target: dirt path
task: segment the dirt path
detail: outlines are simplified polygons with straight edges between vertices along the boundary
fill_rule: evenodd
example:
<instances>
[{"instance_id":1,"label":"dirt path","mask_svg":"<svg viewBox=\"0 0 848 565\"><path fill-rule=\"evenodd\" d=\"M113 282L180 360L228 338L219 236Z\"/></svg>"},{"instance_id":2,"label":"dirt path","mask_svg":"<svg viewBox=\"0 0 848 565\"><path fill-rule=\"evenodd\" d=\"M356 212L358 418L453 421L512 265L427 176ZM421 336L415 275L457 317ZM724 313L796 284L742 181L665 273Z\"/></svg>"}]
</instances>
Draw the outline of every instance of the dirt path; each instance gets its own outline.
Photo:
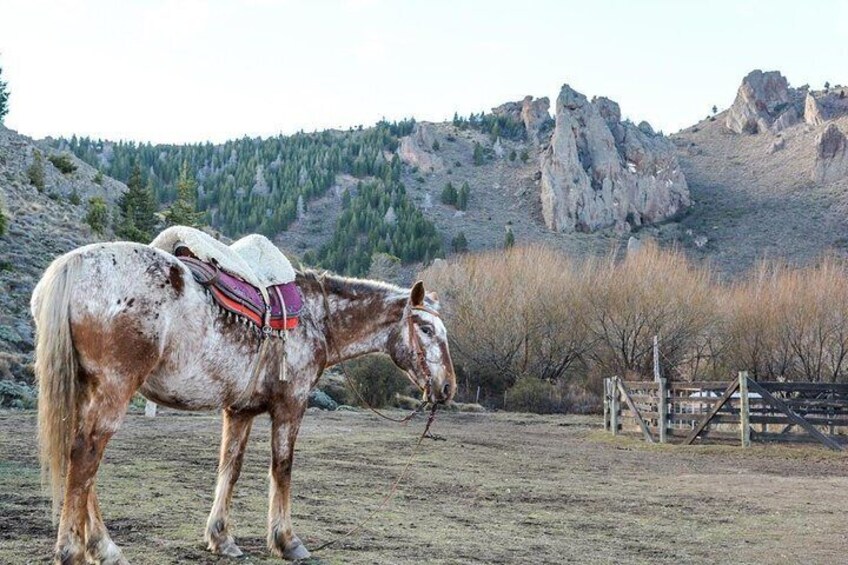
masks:
<instances>
[{"instance_id":1,"label":"dirt path","mask_svg":"<svg viewBox=\"0 0 848 565\"><path fill-rule=\"evenodd\" d=\"M374 519L365 532L324 553L314 563L796 563L833 563L844 561L848 546L848 456L814 448L758 446L744 452L731 446L650 447L634 439L610 439L599 428L599 418L490 414L441 414L434 429L448 441L426 442L411 474L387 510ZM103 512L113 537L133 564L232 563L208 554L202 543L202 532L213 495L219 427L218 416L167 412L153 420L132 413L109 447L98 481ZM385 493L408 456L422 423L404 429L361 412L308 413L299 442L293 485L295 529L309 546L315 546L359 522ZM39 486L34 413L0 412L0 563L41 563L49 560L54 534ZM238 563L276 563L265 548L268 445L268 418L258 419L234 501L235 536L248 557Z\"/></svg>"}]
</instances>

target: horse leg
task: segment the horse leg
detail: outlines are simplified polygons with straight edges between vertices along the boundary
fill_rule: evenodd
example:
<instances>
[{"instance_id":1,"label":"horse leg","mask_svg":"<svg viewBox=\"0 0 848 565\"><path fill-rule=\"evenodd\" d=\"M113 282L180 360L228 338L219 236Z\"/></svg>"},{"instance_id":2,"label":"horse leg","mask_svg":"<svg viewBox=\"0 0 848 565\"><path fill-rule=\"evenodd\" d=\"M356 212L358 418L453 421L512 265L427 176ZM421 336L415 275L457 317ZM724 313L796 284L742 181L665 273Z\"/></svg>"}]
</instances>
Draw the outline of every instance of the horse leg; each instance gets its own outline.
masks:
<instances>
[{"instance_id":1,"label":"horse leg","mask_svg":"<svg viewBox=\"0 0 848 565\"><path fill-rule=\"evenodd\" d=\"M96 492L96 486L92 484L88 497L88 521L86 525L86 557L93 562L104 563L127 564L120 550L110 537L103 521Z\"/></svg>"},{"instance_id":2,"label":"horse leg","mask_svg":"<svg viewBox=\"0 0 848 565\"><path fill-rule=\"evenodd\" d=\"M85 564L87 548L96 562L107 564L127 563L117 546L109 539L99 514L99 505L92 491L95 477L107 443L120 426L133 391L130 386L114 384L118 379L100 379L82 408L80 421L71 449L65 483L64 498L59 526L55 561L62 565Z\"/></svg>"},{"instance_id":3,"label":"horse leg","mask_svg":"<svg viewBox=\"0 0 848 565\"><path fill-rule=\"evenodd\" d=\"M240 475L243 458L254 416L253 414L246 415L224 410L223 415L222 435L215 500L207 522L205 537L209 549L216 553L232 557L238 557L242 554L229 531L228 517L233 489Z\"/></svg>"},{"instance_id":4,"label":"horse leg","mask_svg":"<svg viewBox=\"0 0 848 565\"><path fill-rule=\"evenodd\" d=\"M293 532L291 517L291 473L295 442L306 405L305 399L299 402L292 400L288 402L283 401L271 409L272 431L272 462L270 470L270 483L268 533L268 546L270 550L288 560L304 559L310 556L309 552L298 537Z\"/></svg>"}]
</instances>

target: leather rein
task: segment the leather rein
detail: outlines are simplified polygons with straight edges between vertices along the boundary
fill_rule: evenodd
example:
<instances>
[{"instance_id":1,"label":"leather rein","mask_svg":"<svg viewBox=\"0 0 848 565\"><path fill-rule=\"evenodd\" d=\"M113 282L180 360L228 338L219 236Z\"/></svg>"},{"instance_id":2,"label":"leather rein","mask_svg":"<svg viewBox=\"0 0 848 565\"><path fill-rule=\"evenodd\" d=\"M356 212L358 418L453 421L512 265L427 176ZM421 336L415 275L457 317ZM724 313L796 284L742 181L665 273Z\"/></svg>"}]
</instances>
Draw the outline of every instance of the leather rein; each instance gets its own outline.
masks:
<instances>
[{"instance_id":1,"label":"leather rein","mask_svg":"<svg viewBox=\"0 0 848 565\"><path fill-rule=\"evenodd\" d=\"M415 359L419 370L427 377L424 387L414 380L408 371L403 371L408 380L423 392L424 400L409 414L402 418L395 418L387 415L374 408L362 395L354 384L343 361L338 361L348 386L366 407L381 418L398 423L407 423L426 406L430 403L429 399L432 383L432 376L420 338L415 330L415 325L412 315L412 311L423 311L441 319L441 315L433 309L421 305L412 307L407 317L410 339L413 347ZM327 328L327 333L323 335L325 351L328 359L330 354L328 342L328 337L332 328L332 317L323 274L315 277L321 290ZM426 436L429 432L429 428L434 416L437 405L432 404L432 415L425 431ZM336 340L332 338L333 348L336 354L341 360L341 355Z\"/></svg>"}]
</instances>

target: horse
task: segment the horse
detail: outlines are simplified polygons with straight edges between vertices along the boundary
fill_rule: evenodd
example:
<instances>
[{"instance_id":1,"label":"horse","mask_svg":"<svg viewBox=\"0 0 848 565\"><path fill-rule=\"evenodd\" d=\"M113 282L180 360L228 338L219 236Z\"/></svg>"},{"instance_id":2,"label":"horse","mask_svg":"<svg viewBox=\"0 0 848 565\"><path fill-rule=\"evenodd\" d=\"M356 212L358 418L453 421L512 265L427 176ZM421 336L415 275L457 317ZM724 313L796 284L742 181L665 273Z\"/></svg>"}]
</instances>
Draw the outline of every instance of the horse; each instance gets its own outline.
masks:
<instances>
[{"instance_id":1,"label":"horse","mask_svg":"<svg viewBox=\"0 0 848 565\"><path fill-rule=\"evenodd\" d=\"M38 430L42 468L53 495L54 520L59 515L54 561L63 565L86 563L122 564L128 562L109 535L103 521L95 488L96 473L107 443L120 426L132 397L137 391L154 402L181 410L222 410L222 434L215 497L204 535L210 551L230 557L242 554L230 530L229 509L254 416L270 413L272 450L267 541L269 550L287 560L307 558L310 553L292 529L290 485L294 447L310 391L326 368L363 354L385 352L434 405L450 401L456 391L456 381L437 295L426 292L421 280L409 290L381 282L347 278L313 270L297 271L296 282L304 299L300 322L284 340L254 331L220 311L183 262L169 253L140 244L113 241L81 247L53 260L34 290L30 304L36 327L36 374L39 389Z\"/></svg>"}]
</instances>

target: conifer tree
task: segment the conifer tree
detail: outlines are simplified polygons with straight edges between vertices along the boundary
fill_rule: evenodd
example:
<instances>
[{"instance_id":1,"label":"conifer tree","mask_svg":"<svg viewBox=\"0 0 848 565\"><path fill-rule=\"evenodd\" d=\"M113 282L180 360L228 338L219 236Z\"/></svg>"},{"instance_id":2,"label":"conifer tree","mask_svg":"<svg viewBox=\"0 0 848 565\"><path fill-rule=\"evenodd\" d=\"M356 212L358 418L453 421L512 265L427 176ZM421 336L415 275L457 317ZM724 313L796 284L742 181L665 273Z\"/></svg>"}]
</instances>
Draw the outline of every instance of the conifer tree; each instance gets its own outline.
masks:
<instances>
[{"instance_id":1,"label":"conifer tree","mask_svg":"<svg viewBox=\"0 0 848 565\"><path fill-rule=\"evenodd\" d=\"M508 249L514 246L515 242L515 238L511 227L507 227L507 230L505 235L504 244L504 249Z\"/></svg>"},{"instance_id":2,"label":"conifer tree","mask_svg":"<svg viewBox=\"0 0 848 565\"><path fill-rule=\"evenodd\" d=\"M0 123L3 123L3 120L9 109L8 105L9 93L8 88L7 90L8 83L2 80L2 67L0 67Z\"/></svg>"},{"instance_id":3,"label":"conifer tree","mask_svg":"<svg viewBox=\"0 0 848 565\"><path fill-rule=\"evenodd\" d=\"M94 232L102 236L106 226L108 217L108 210L105 201L100 197L92 197L89 201L89 208L85 220Z\"/></svg>"},{"instance_id":4,"label":"conifer tree","mask_svg":"<svg viewBox=\"0 0 848 565\"><path fill-rule=\"evenodd\" d=\"M456 203L456 207L460 210L467 210L468 201L470 196L470 188L467 181L463 183L463 184L458 193Z\"/></svg>"},{"instance_id":5,"label":"conifer tree","mask_svg":"<svg viewBox=\"0 0 848 565\"><path fill-rule=\"evenodd\" d=\"M179 178L176 187L176 199L164 214L168 225L182 225L196 227L200 225L203 214L196 209L197 184L190 172L186 161L183 161Z\"/></svg>"},{"instance_id":6,"label":"conifer tree","mask_svg":"<svg viewBox=\"0 0 848 565\"><path fill-rule=\"evenodd\" d=\"M457 191L451 182L448 182L443 189L440 199L443 204L450 205L456 205L458 197Z\"/></svg>"},{"instance_id":7,"label":"conifer tree","mask_svg":"<svg viewBox=\"0 0 848 565\"><path fill-rule=\"evenodd\" d=\"M140 166L137 162L133 167L127 186L128 190L119 199L120 216L115 231L117 236L126 240L147 243L152 239L153 231L156 226L156 208L151 185L143 185L143 180Z\"/></svg>"}]
</instances>

